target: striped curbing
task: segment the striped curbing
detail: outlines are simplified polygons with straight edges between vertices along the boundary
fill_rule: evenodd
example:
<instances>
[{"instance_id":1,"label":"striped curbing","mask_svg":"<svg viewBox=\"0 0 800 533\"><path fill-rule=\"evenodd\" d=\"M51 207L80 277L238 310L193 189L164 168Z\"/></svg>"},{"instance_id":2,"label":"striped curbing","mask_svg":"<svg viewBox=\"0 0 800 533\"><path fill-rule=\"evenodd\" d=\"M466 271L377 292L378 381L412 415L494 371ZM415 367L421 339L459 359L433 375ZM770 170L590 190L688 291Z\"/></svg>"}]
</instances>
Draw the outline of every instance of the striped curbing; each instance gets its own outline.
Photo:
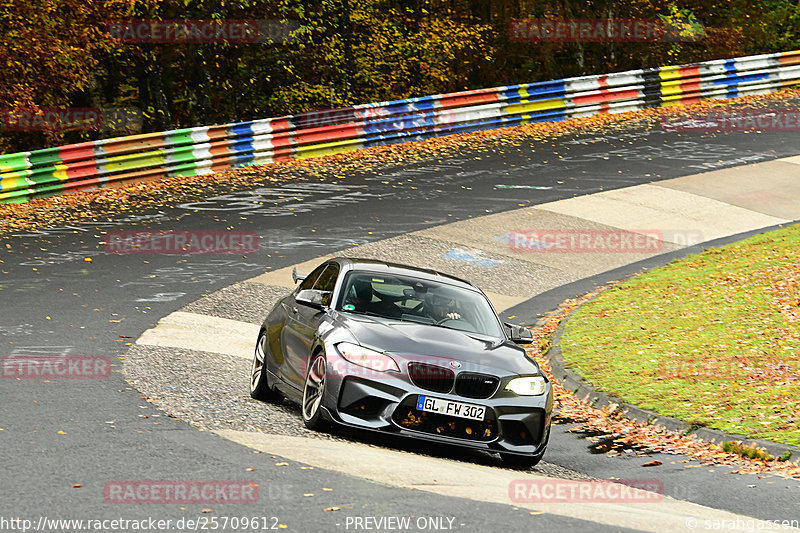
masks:
<instances>
[{"instance_id":1,"label":"striped curbing","mask_svg":"<svg viewBox=\"0 0 800 533\"><path fill-rule=\"evenodd\" d=\"M25 202L32 198L103 186L115 181L201 175L238 167L337 154L379 145L416 141L442 135L514 126L531 123L692 103L707 99L725 99L767 93L797 84L800 79L800 50L704 62L507 86L360 105L351 107L221 125L188 128L80 143L34 151L0 155L0 203Z\"/></svg>"},{"instance_id":2,"label":"striped curbing","mask_svg":"<svg viewBox=\"0 0 800 533\"><path fill-rule=\"evenodd\" d=\"M259 330L258 325L240 321L194 313L176 311L161 319L156 327L146 331L136 340L137 344L156 346L165 346L207 352L224 354L248 359L252 357L254 344Z\"/></svg>"}]
</instances>

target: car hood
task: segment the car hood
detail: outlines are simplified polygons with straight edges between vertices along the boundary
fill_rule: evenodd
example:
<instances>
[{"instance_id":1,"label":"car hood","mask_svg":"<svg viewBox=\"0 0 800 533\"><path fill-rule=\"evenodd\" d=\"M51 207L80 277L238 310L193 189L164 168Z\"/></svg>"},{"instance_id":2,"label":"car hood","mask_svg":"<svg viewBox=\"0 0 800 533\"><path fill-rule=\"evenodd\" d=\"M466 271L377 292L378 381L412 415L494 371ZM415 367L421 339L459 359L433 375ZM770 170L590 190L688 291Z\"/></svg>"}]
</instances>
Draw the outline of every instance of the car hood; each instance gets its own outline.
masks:
<instances>
[{"instance_id":1,"label":"car hood","mask_svg":"<svg viewBox=\"0 0 800 533\"><path fill-rule=\"evenodd\" d=\"M402 359L414 360L447 367L451 360L461 363L460 369L499 374L529 374L536 373L539 367L525 354L524 349L508 341L499 340L438 326L360 315L353 315L341 313L338 318L359 345L398 356Z\"/></svg>"}]
</instances>

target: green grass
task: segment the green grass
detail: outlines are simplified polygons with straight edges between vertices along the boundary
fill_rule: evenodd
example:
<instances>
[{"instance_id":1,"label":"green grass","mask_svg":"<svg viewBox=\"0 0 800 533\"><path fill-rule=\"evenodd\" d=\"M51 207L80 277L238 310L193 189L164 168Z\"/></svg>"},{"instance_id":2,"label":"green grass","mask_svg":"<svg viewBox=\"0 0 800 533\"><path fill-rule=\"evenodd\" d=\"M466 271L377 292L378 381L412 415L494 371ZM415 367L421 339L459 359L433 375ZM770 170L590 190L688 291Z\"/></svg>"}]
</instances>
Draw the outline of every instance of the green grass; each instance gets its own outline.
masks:
<instances>
[{"instance_id":1,"label":"green grass","mask_svg":"<svg viewBox=\"0 0 800 533\"><path fill-rule=\"evenodd\" d=\"M569 364L597 387L641 407L694 424L800 446L800 290L800 224L685 258L620 284L579 308L568 322L560 346Z\"/></svg>"},{"instance_id":2,"label":"green grass","mask_svg":"<svg viewBox=\"0 0 800 533\"><path fill-rule=\"evenodd\" d=\"M790 451L786 452L781 456L777 458L771 455L764 450L754 445L749 445L734 441L724 441L721 447L723 451L728 452L736 453L744 457L747 457L751 459L758 459L766 461L772 461L777 460L782 462L789 461L792 455Z\"/></svg>"}]
</instances>

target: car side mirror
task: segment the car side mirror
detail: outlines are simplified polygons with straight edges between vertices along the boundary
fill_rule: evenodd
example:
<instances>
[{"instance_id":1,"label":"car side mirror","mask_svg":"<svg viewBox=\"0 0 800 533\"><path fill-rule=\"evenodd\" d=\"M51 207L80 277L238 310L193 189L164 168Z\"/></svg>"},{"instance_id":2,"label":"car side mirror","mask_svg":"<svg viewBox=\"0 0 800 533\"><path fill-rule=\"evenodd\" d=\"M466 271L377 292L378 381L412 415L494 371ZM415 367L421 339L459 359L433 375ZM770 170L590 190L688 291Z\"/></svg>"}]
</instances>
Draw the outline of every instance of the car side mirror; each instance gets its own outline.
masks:
<instances>
[{"instance_id":1,"label":"car side mirror","mask_svg":"<svg viewBox=\"0 0 800 533\"><path fill-rule=\"evenodd\" d=\"M312 289L303 289L296 295L295 300L297 303L321 310L325 307L325 296L330 295L330 291L323 291Z\"/></svg>"},{"instance_id":2,"label":"car side mirror","mask_svg":"<svg viewBox=\"0 0 800 533\"><path fill-rule=\"evenodd\" d=\"M292 277L293 281L296 285L299 281L303 281L307 276L302 274L298 274L297 271L296 267L293 267L292 273Z\"/></svg>"},{"instance_id":3,"label":"car side mirror","mask_svg":"<svg viewBox=\"0 0 800 533\"><path fill-rule=\"evenodd\" d=\"M515 343L520 344L528 344L533 343L533 337L531 331L523 326L518 326L507 323L503 323L510 331L510 340Z\"/></svg>"}]
</instances>

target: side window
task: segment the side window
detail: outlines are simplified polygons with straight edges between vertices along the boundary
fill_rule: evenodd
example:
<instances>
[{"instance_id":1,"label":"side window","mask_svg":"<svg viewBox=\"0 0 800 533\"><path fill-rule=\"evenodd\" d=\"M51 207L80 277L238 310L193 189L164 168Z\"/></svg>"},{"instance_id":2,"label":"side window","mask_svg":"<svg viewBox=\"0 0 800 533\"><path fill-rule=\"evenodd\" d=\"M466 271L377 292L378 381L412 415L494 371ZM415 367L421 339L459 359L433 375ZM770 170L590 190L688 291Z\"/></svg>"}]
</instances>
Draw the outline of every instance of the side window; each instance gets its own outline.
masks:
<instances>
[{"instance_id":1,"label":"side window","mask_svg":"<svg viewBox=\"0 0 800 533\"><path fill-rule=\"evenodd\" d=\"M333 292L339 273L339 265L335 263L331 263L321 275L319 276L314 285L314 289L325 292L324 293L322 304L326 306L330 305Z\"/></svg>"},{"instance_id":2,"label":"side window","mask_svg":"<svg viewBox=\"0 0 800 533\"><path fill-rule=\"evenodd\" d=\"M307 276L300 284L296 291L297 292L304 290L313 288L315 282L320 275L323 271L328 265L324 264L318 267Z\"/></svg>"}]
</instances>

